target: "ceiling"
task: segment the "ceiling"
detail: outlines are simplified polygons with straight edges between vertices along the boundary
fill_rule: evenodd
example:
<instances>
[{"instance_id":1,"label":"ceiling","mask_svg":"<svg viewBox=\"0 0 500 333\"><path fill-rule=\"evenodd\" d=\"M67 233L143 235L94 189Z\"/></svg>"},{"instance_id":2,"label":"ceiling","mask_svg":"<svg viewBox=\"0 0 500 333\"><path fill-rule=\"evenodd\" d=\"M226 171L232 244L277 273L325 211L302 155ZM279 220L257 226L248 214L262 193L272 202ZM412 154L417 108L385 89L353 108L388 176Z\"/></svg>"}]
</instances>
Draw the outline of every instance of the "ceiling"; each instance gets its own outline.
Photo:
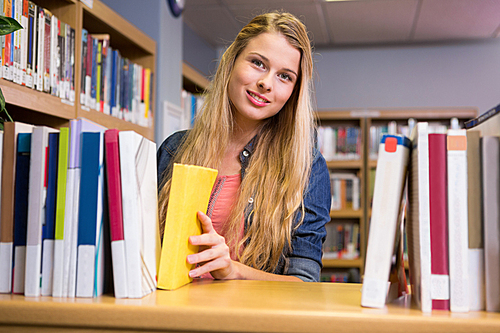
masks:
<instances>
[{"instance_id":1,"label":"ceiling","mask_svg":"<svg viewBox=\"0 0 500 333\"><path fill-rule=\"evenodd\" d=\"M468 40L485 40L497 38L500 33L500 0L354 0L326 2L322 0L186 0L183 20L190 28L214 48L229 45L241 28L255 15L272 10L285 10L299 17L306 25L315 47L337 47L369 45L428 43L444 43Z\"/></svg>"}]
</instances>

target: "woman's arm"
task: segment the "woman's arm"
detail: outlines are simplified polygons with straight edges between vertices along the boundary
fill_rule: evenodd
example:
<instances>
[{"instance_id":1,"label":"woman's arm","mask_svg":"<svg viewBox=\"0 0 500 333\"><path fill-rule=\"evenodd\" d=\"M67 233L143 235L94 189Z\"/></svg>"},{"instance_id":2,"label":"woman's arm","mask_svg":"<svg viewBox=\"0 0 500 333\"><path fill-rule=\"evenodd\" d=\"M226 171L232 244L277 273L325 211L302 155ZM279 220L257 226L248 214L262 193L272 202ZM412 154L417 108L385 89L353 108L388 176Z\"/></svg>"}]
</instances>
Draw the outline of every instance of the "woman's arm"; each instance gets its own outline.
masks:
<instances>
[{"instance_id":1,"label":"woman's arm","mask_svg":"<svg viewBox=\"0 0 500 333\"><path fill-rule=\"evenodd\" d=\"M297 277L291 276L274 274L261 271L232 260L230 256L229 248L226 243L224 237L217 234L212 225L211 219L202 212L198 212L198 217L201 222L204 234L197 236L191 236L188 241L193 245L204 247L205 249L196 254L190 255L186 258L189 264L200 264L196 268L190 271L189 275L192 277L197 277L209 272L216 279L241 279L258 280L281 281L303 281Z\"/></svg>"}]
</instances>

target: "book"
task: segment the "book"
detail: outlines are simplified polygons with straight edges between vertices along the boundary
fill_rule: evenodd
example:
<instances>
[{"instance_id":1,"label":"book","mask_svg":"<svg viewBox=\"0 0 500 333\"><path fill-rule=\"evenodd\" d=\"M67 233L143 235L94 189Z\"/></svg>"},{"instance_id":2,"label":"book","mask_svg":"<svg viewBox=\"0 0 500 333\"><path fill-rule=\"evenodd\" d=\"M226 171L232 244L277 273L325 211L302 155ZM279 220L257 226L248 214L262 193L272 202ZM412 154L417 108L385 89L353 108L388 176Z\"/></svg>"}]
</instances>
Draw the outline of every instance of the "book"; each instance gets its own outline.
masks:
<instances>
[{"instance_id":1,"label":"book","mask_svg":"<svg viewBox=\"0 0 500 333\"><path fill-rule=\"evenodd\" d=\"M2 52L3 77L3 78L7 80L12 81L12 63L11 50L13 46L12 43L12 38L13 34L4 36L4 46ZM3 15L7 17L12 17L12 10L13 0L4 0L3 6Z\"/></svg>"},{"instance_id":2,"label":"book","mask_svg":"<svg viewBox=\"0 0 500 333\"><path fill-rule=\"evenodd\" d=\"M467 137L465 129L448 129L447 134L447 188L448 204L449 266L450 294L450 310L453 312L469 312L469 296L468 232L467 167Z\"/></svg>"},{"instance_id":3,"label":"book","mask_svg":"<svg viewBox=\"0 0 500 333\"><path fill-rule=\"evenodd\" d=\"M202 234L202 228L197 216L198 211L206 212L210 196L217 174L217 170L191 165L174 164L171 185L169 204L167 211L158 278L158 288L169 290L176 289L192 281L188 274L195 266L187 262L187 256L198 252L198 247L189 244L188 237Z\"/></svg>"},{"instance_id":4,"label":"book","mask_svg":"<svg viewBox=\"0 0 500 333\"><path fill-rule=\"evenodd\" d=\"M127 277L127 292L129 298L140 298L150 293L156 289L158 279L157 274L160 257L161 245L159 234L157 199L156 145L151 141L132 131L119 131L119 147L123 216L123 220Z\"/></svg>"},{"instance_id":5,"label":"book","mask_svg":"<svg viewBox=\"0 0 500 333\"><path fill-rule=\"evenodd\" d=\"M41 292L41 284L43 284L42 259L42 231L43 227L46 223L45 216L47 189L49 133L56 133L57 130L44 126L35 126L33 130L31 145L30 173L29 186L28 220L27 231L26 262L25 289L25 296L34 297L40 296Z\"/></svg>"},{"instance_id":6,"label":"book","mask_svg":"<svg viewBox=\"0 0 500 333\"><path fill-rule=\"evenodd\" d=\"M63 274L64 260L65 252L64 243L65 221L66 192L69 154L69 128L67 127L60 128L59 141L59 146L57 172L57 185L56 204L55 221L54 244L53 284L52 287L52 296L57 297L63 297Z\"/></svg>"},{"instance_id":7,"label":"book","mask_svg":"<svg viewBox=\"0 0 500 333\"><path fill-rule=\"evenodd\" d=\"M115 298L128 298L127 287L127 279L124 232L123 221L122 198L119 145L118 136L118 130L114 129L110 129L105 132L106 181L108 198L108 204L110 228L111 240L111 245L113 272L114 292Z\"/></svg>"},{"instance_id":8,"label":"book","mask_svg":"<svg viewBox=\"0 0 500 333\"><path fill-rule=\"evenodd\" d=\"M81 136L82 132L104 132L106 128L83 118L79 118L70 121L70 145L68 165L65 206L64 249L63 278L63 297L75 297L76 289L77 248L78 228L78 212L80 195L80 174L81 158L80 154Z\"/></svg>"},{"instance_id":9,"label":"book","mask_svg":"<svg viewBox=\"0 0 500 333\"><path fill-rule=\"evenodd\" d=\"M499 223L500 217L500 208L498 204L500 197L500 138L497 136L484 135L481 140L482 168L482 177L484 233L484 261L485 269L486 311L496 312L500 311L500 273L500 227Z\"/></svg>"},{"instance_id":10,"label":"book","mask_svg":"<svg viewBox=\"0 0 500 333\"><path fill-rule=\"evenodd\" d=\"M14 250L13 273L12 292L16 294L24 294L25 272L26 248L26 237L28 214L27 216L28 206L29 176L30 164L31 133L21 133L18 135L15 189L14 227Z\"/></svg>"},{"instance_id":11,"label":"book","mask_svg":"<svg viewBox=\"0 0 500 333\"><path fill-rule=\"evenodd\" d=\"M47 9L43 8L44 14L44 23L43 27L44 31L43 38L44 36L43 45L43 71L42 75L43 85L43 91L49 93L51 88L51 66L52 44L52 13Z\"/></svg>"},{"instance_id":12,"label":"book","mask_svg":"<svg viewBox=\"0 0 500 333\"><path fill-rule=\"evenodd\" d=\"M81 138L81 177L78 214L78 224L76 293L76 297L96 297L101 295L103 290L104 284L102 275L104 267L102 265L104 262L102 249L103 245L103 194L103 133L95 132L83 132Z\"/></svg>"},{"instance_id":13,"label":"book","mask_svg":"<svg viewBox=\"0 0 500 333\"><path fill-rule=\"evenodd\" d=\"M400 221L398 218L403 197L403 190L405 185L409 159L410 141L407 137L400 135L383 135L379 147L374 189L373 203L366 257L365 270L362 289L361 306L381 308L385 305L388 289L388 283L394 249L394 242Z\"/></svg>"},{"instance_id":14,"label":"book","mask_svg":"<svg viewBox=\"0 0 500 333\"><path fill-rule=\"evenodd\" d=\"M448 232L447 197L447 167L446 134L438 133L430 133L428 138L429 144L429 197L430 219L431 259L431 287L432 309L441 310L450 310L450 293L448 249Z\"/></svg>"},{"instance_id":15,"label":"book","mask_svg":"<svg viewBox=\"0 0 500 333\"><path fill-rule=\"evenodd\" d=\"M34 88L34 77L36 64L36 60L37 22L37 11L38 13L37 5L30 0L28 3L28 50L27 54L26 77L26 86L30 88Z\"/></svg>"},{"instance_id":16,"label":"book","mask_svg":"<svg viewBox=\"0 0 500 333\"><path fill-rule=\"evenodd\" d=\"M32 125L26 124L19 122L5 122L4 127L2 157L1 209L0 222L0 293L10 293L12 290L12 275L13 253L13 232L14 220L15 176L17 153L17 137L19 133L31 133L33 129Z\"/></svg>"},{"instance_id":17,"label":"book","mask_svg":"<svg viewBox=\"0 0 500 333\"><path fill-rule=\"evenodd\" d=\"M37 48L36 71L35 81L36 89L39 91L43 91L45 64L45 59L44 61L45 53L44 49L45 47L45 12L42 7L38 6L37 31L38 29L37 36L37 40L36 44Z\"/></svg>"},{"instance_id":18,"label":"book","mask_svg":"<svg viewBox=\"0 0 500 333\"><path fill-rule=\"evenodd\" d=\"M49 133L47 164L47 171L46 176L47 188L47 192L45 210L45 222L42 228L42 268L41 272L42 276L41 293L42 296L52 296L53 276L54 249L55 229L57 184L58 172L59 133Z\"/></svg>"},{"instance_id":19,"label":"book","mask_svg":"<svg viewBox=\"0 0 500 333\"><path fill-rule=\"evenodd\" d=\"M431 250L430 227L429 188L429 152L428 123L424 122L419 122L413 129L411 135L412 147L408 180L408 193L409 201L407 223L407 228L408 250L410 270L410 282L411 286L412 300L420 310L427 313L432 311L431 285Z\"/></svg>"},{"instance_id":20,"label":"book","mask_svg":"<svg viewBox=\"0 0 500 333\"><path fill-rule=\"evenodd\" d=\"M476 130L467 130L467 156L468 204L468 241L469 283L470 310L475 311L485 310L484 246L483 233L482 201L481 156L480 132Z\"/></svg>"}]
</instances>

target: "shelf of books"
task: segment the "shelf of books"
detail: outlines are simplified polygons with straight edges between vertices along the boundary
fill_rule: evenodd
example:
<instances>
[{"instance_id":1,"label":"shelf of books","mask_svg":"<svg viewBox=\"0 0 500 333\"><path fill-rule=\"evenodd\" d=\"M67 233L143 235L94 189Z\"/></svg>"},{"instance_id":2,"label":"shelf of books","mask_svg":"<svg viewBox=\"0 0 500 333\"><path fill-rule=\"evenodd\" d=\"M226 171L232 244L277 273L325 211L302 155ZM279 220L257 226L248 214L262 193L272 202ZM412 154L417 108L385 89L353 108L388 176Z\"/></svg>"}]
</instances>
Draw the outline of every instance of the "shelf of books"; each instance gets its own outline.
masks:
<instances>
[{"instance_id":1,"label":"shelf of books","mask_svg":"<svg viewBox=\"0 0 500 333\"><path fill-rule=\"evenodd\" d=\"M1 12L19 21L25 28L5 37L2 63L0 75L3 79L0 82L9 112L14 120L54 127L68 126L70 119L82 117L107 127L123 130L133 130L149 139L154 140L154 84L156 42L98 0L92 1L92 8L77 0L13 0L2 1Z\"/></svg>"},{"instance_id":2,"label":"shelf of books","mask_svg":"<svg viewBox=\"0 0 500 333\"><path fill-rule=\"evenodd\" d=\"M318 123L318 147L325 158L330 171L332 192L331 222L327 224L327 239L324 246L324 251L322 279L325 281L360 282L363 275L365 254L371 213L371 206L377 161L378 143L380 136L384 133L399 133L410 136L411 126L420 121L427 121L434 131L441 132L452 126L463 126L464 122L477 116L477 110L473 108L431 108L427 109L391 109L317 110L316 115ZM352 269L358 269L357 274L353 274Z\"/></svg>"}]
</instances>

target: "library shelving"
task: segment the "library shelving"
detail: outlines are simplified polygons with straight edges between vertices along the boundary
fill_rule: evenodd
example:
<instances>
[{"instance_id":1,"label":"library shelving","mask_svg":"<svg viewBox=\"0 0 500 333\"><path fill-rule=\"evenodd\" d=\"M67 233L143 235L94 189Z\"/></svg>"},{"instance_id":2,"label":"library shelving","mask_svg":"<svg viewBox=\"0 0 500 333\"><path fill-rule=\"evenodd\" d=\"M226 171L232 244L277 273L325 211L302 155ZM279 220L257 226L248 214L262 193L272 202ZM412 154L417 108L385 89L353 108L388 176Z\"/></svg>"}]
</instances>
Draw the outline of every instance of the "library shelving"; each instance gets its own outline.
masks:
<instances>
[{"instance_id":1,"label":"library shelving","mask_svg":"<svg viewBox=\"0 0 500 333\"><path fill-rule=\"evenodd\" d=\"M68 102L48 93L42 92L1 79L0 84L6 100L8 110L14 120L37 125L45 125L57 128L64 126L69 126L69 120L74 118L83 117L109 128L115 128L121 130L133 130L149 139L154 141L154 118L149 122L148 126L142 126L98 111L82 108L79 97L81 81L82 30L86 29L89 33L110 34L110 46L120 51L121 55L131 61L151 70L154 78L156 74L156 42L144 33L104 4L98 0L94 0L91 8L79 1L73 0L35 0L34 3L41 7L46 8L60 20L75 29L75 44L74 65L75 78L74 85L76 96L74 102ZM154 102L154 79L151 81L153 98ZM154 116L154 107L155 103L151 103L151 112Z\"/></svg>"},{"instance_id":2,"label":"library shelving","mask_svg":"<svg viewBox=\"0 0 500 333\"><path fill-rule=\"evenodd\" d=\"M349 159L327 159L327 166L331 173L351 173L357 175L360 180L359 194L360 204L360 210L349 208L331 210L330 214L331 220L330 224L349 223L358 224L359 232L359 258L334 258L325 255L323 262L324 268L322 274L328 274L339 270L344 271L354 268L359 270L360 277L363 273L371 211L370 207L376 166L376 157L370 152L374 139L370 137L371 128L386 126L391 123L397 132L406 130L401 126L407 126L410 118L416 122L426 121L434 125L444 125L449 127L451 118L457 118L459 126L463 126L463 122L478 116L478 109L470 107L454 107L452 108L433 108L379 109L354 109L350 110L342 109L327 109L317 110L316 117L319 126L326 127L339 127L354 126L360 128L360 149L359 158ZM330 230L327 224L327 230Z\"/></svg>"}]
</instances>

